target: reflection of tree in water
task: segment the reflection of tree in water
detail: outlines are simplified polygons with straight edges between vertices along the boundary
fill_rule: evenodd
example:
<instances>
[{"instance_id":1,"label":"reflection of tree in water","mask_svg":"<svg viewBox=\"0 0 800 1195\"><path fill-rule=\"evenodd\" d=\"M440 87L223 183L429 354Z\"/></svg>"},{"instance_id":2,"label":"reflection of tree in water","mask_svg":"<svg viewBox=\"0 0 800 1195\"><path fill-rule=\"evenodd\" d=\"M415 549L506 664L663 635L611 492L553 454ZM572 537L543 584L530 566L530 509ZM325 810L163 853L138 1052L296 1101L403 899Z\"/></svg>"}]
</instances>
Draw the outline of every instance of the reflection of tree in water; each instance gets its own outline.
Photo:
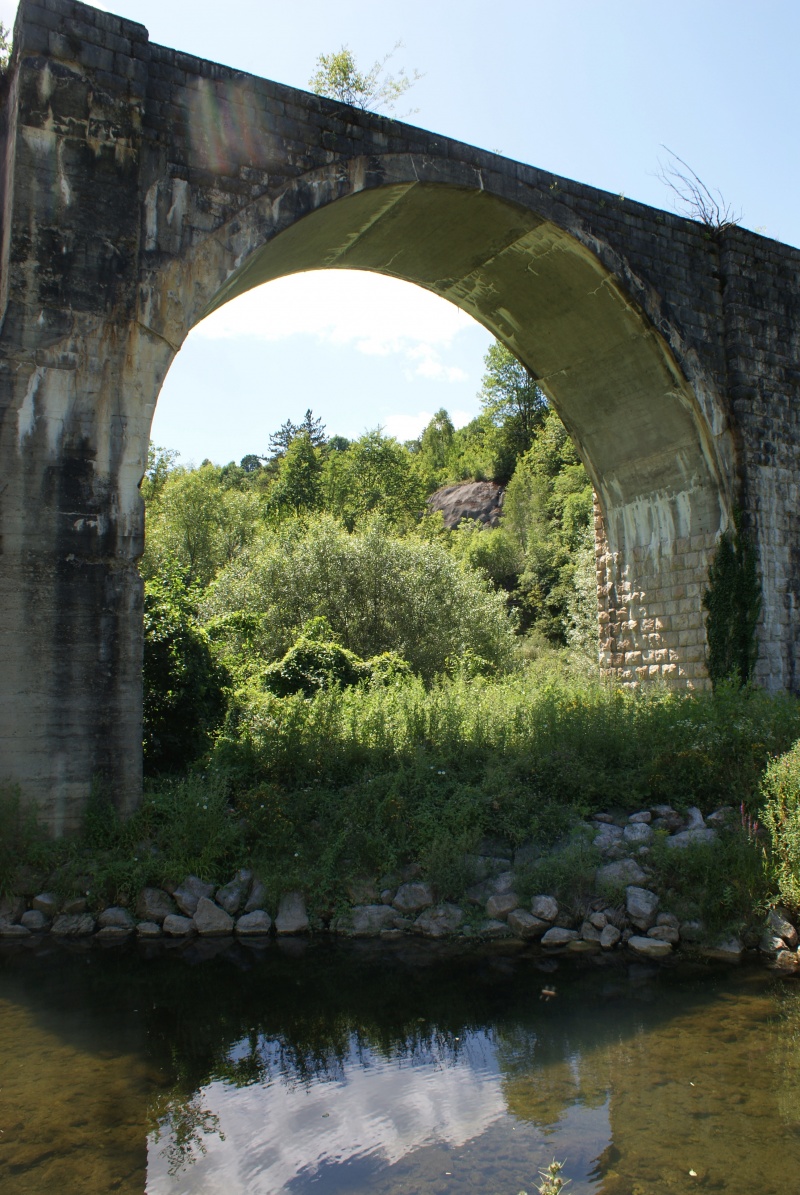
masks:
<instances>
[{"instance_id":1,"label":"reflection of tree in water","mask_svg":"<svg viewBox=\"0 0 800 1195\"><path fill-rule=\"evenodd\" d=\"M778 1091L778 1110L782 1122L794 1136L800 1137L800 991L794 987L783 989L779 996L779 1014L771 1030L771 1051L775 1068L783 1078Z\"/></svg>"},{"instance_id":2,"label":"reflection of tree in water","mask_svg":"<svg viewBox=\"0 0 800 1195\"><path fill-rule=\"evenodd\" d=\"M189 1095L172 1089L169 1093L158 1098L148 1109L148 1130L157 1145L165 1137L166 1143L162 1151L168 1165L168 1173L172 1177L207 1153L204 1137L214 1134L224 1141L226 1136L220 1129L219 1117L208 1109L203 1108L199 1091Z\"/></svg>"},{"instance_id":3,"label":"reflection of tree in water","mask_svg":"<svg viewBox=\"0 0 800 1195\"><path fill-rule=\"evenodd\" d=\"M609 1159L602 1160L597 1176L606 1195L640 1179L643 1152L674 1165L670 1143L683 1133L712 1131L717 1110L737 1083L742 1091L741 1126L746 1126L751 1087L772 1084L771 1109L796 1143L800 1125L800 993L787 994L783 1020L752 1038L745 1035L746 1021L733 1015L749 990L744 975L736 1005L722 1017L714 986L702 972L688 982L666 971L641 983L634 968L567 966L546 981L531 959L478 952L454 957L409 945L394 953L353 944L309 948L305 955L291 958L272 946L260 960L239 947L196 968L171 952L144 962L123 953L91 958L26 958L5 975L5 992L48 1021L47 1005L75 1007L93 1025L91 1048L75 1029L77 1047L127 1052L143 1059L149 1079L148 1124L154 1140L161 1142L172 1174L199 1158L221 1125L203 1104L202 1089L216 1080L239 1088L280 1083L290 1087L346 1080L351 1070L379 1059L407 1067L458 1064L465 1044L479 1034L495 1053L509 1112L546 1132L562 1122L570 1107L600 1107L613 1087L609 1108L614 1144L624 1155L608 1174ZM694 1087L688 1083L702 1059L683 1056L687 1030L719 1048L726 1080L712 1101L709 1074ZM559 993L549 1002L538 998L545 981ZM755 1005L775 1012L756 984ZM742 1035L740 1045L727 1039L733 1030ZM736 1055L737 1073L728 1070L732 1054ZM776 1062L785 1079L775 1085ZM71 1022L60 1018L68 1035Z\"/></svg>"},{"instance_id":4,"label":"reflection of tree in water","mask_svg":"<svg viewBox=\"0 0 800 1195\"><path fill-rule=\"evenodd\" d=\"M569 1106L602 1107L609 1097L608 1075L595 1050L585 1042L571 1040L573 1035L552 1023L538 1032L518 1024L499 1030L497 1036L497 1056L499 1068L503 1076L502 1088L509 1112L523 1120L532 1122L544 1132L551 1131L562 1119Z\"/></svg>"}]
</instances>

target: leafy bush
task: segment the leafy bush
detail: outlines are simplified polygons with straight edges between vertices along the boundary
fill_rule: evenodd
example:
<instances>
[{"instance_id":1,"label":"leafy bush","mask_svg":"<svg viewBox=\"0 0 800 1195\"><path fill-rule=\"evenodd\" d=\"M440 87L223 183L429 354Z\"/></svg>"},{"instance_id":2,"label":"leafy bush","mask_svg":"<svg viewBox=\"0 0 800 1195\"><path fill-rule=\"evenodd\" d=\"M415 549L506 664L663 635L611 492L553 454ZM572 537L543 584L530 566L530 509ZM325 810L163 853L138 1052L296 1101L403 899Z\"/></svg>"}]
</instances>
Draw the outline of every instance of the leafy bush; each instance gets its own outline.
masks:
<instances>
[{"instance_id":1,"label":"leafy bush","mask_svg":"<svg viewBox=\"0 0 800 1195\"><path fill-rule=\"evenodd\" d=\"M301 635L280 661L266 668L263 674L265 688L279 696L300 693L309 696L319 689L335 685L347 686L356 684L370 674L369 666L357 656L336 642L326 618L315 618L304 624Z\"/></svg>"},{"instance_id":2,"label":"leafy bush","mask_svg":"<svg viewBox=\"0 0 800 1195\"><path fill-rule=\"evenodd\" d=\"M741 530L739 516L734 514L734 528L722 534L708 573L709 587L703 598L703 605L708 612L706 623L708 672L713 684L734 680L743 685L751 678L758 651L756 632L762 605L761 587L758 575L755 548Z\"/></svg>"},{"instance_id":3,"label":"leafy bush","mask_svg":"<svg viewBox=\"0 0 800 1195\"><path fill-rule=\"evenodd\" d=\"M227 678L223 669L214 660L206 634L196 620L193 595L174 573L163 579L146 582L144 599L143 728L145 769L148 774L184 770L206 750L212 733L222 721L225 705L223 689Z\"/></svg>"},{"instance_id":4,"label":"leafy bush","mask_svg":"<svg viewBox=\"0 0 800 1195\"><path fill-rule=\"evenodd\" d=\"M742 828L724 834L716 843L695 843L683 848L669 848L665 836L657 835L648 860L655 873L655 880L670 908L684 918L700 917L711 934L727 930L739 932L752 920L753 912L766 906L769 889L769 874L763 849L755 838Z\"/></svg>"},{"instance_id":5,"label":"leafy bush","mask_svg":"<svg viewBox=\"0 0 800 1195\"><path fill-rule=\"evenodd\" d=\"M442 546L415 538L395 539L377 518L352 535L327 514L305 522L291 521L264 535L259 544L225 569L204 597L203 608L207 620L242 612L251 619L250 664L253 671L283 656L295 641L297 630L311 617L326 616L340 645L365 660L387 651L399 653L426 681L444 670L448 659L470 652L484 662L483 669L501 672L513 666L515 658L514 624L505 611L504 601L477 573L463 570Z\"/></svg>"},{"instance_id":6,"label":"leafy bush","mask_svg":"<svg viewBox=\"0 0 800 1195\"><path fill-rule=\"evenodd\" d=\"M791 910L800 909L800 742L796 742L789 751L769 764L764 775L762 790L765 800L763 820L770 837L772 859L780 900Z\"/></svg>"}]
</instances>

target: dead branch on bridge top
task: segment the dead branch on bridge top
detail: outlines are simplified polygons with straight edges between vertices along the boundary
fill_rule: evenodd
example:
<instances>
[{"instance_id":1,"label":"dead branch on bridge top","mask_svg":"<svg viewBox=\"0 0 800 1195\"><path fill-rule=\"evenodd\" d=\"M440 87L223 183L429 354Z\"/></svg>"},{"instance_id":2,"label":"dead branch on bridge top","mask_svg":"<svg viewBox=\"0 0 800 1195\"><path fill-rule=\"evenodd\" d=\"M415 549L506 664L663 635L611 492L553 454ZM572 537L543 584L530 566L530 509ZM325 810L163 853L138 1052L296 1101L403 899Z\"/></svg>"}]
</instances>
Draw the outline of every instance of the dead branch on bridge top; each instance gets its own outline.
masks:
<instances>
[{"instance_id":1,"label":"dead branch on bridge top","mask_svg":"<svg viewBox=\"0 0 800 1195\"><path fill-rule=\"evenodd\" d=\"M714 232L719 233L740 223L742 216L741 212L737 212L727 203L719 190L712 191L684 160L662 143L672 161L665 165L661 162L657 177L670 189L681 203L683 213L705 225Z\"/></svg>"}]
</instances>

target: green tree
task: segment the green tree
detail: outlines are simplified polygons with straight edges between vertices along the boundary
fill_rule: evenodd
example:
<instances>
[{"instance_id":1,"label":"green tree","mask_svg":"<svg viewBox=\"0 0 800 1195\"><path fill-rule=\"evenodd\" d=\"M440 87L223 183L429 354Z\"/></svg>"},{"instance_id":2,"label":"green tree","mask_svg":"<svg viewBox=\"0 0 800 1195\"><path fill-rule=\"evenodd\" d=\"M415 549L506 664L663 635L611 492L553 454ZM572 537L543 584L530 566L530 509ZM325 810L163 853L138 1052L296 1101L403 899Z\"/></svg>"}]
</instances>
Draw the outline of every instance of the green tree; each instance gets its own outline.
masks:
<instances>
[{"instance_id":1,"label":"green tree","mask_svg":"<svg viewBox=\"0 0 800 1195\"><path fill-rule=\"evenodd\" d=\"M283 512L295 514L317 510L321 504L322 492L322 465L319 452L314 446L308 431L302 430L293 438L281 460L277 477L269 493L269 504Z\"/></svg>"},{"instance_id":2,"label":"green tree","mask_svg":"<svg viewBox=\"0 0 800 1195\"><path fill-rule=\"evenodd\" d=\"M177 451L163 448L155 445L150 441L148 451L148 458L146 471L141 484L141 492L146 504L158 499L170 475L179 468L176 463L179 455Z\"/></svg>"},{"instance_id":3,"label":"green tree","mask_svg":"<svg viewBox=\"0 0 800 1195\"><path fill-rule=\"evenodd\" d=\"M290 444L296 435L299 429L291 420L287 419L280 427L277 432L271 434L269 438L269 446L270 452L273 457L280 456L286 452Z\"/></svg>"},{"instance_id":4,"label":"green tree","mask_svg":"<svg viewBox=\"0 0 800 1195\"><path fill-rule=\"evenodd\" d=\"M412 442L409 446L415 458L415 467L424 481L427 488L432 491L446 483L453 450L455 428L447 411L442 407L432 418L417 441Z\"/></svg>"},{"instance_id":5,"label":"green tree","mask_svg":"<svg viewBox=\"0 0 800 1195\"><path fill-rule=\"evenodd\" d=\"M324 507L342 521L351 530L367 516L378 513L395 527L411 527L423 516L428 491L424 481L414 467L412 456L396 439L383 436L381 429L374 429L355 441L344 451L328 455L324 472Z\"/></svg>"},{"instance_id":6,"label":"green tree","mask_svg":"<svg viewBox=\"0 0 800 1195\"><path fill-rule=\"evenodd\" d=\"M335 53L318 55L316 70L309 80L309 88L317 94L366 111L393 110L398 100L422 77L416 70L409 77L402 68L395 77L385 72L386 64L402 43L398 41L390 52L374 63L371 69L365 73L359 71L353 54L347 46L343 46Z\"/></svg>"},{"instance_id":7,"label":"green tree","mask_svg":"<svg viewBox=\"0 0 800 1195\"><path fill-rule=\"evenodd\" d=\"M178 565L189 580L204 585L252 539L263 517L263 502L257 493L225 484L224 470L206 463L199 469L175 468L146 494L146 545L140 568L146 579L161 575L171 561Z\"/></svg>"},{"instance_id":8,"label":"green tree","mask_svg":"<svg viewBox=\"0 0 800 1195\"><path fill-rule=\"evenodd\" d=\"M482 383L481 396L482 409L500 433L498 438L497 481L508 481L513 473L517 459L531 448L536 431L542 424L548 409L547 399L531 374L500 341L496 341L489 349L484 359L486 370Z\"/></svg>"},{"instance_id":9,"label":"green tree","mask_svg":"<svg viewBox=\"0 0 800 1195\"><path fill-rule=\"evenodd\" d=\"M5 73L8 67L12 50L12 32L0 21L0 74Z\"/></svg>"},{"instance_id":10,"label":"green tree","mask_svg":"<svg viewBox=\"0 0 800 1195\"><path fill-rule=\"evenodd\" d=\"M308 696L318 690L332 685L351 686L366 678L370 671L367 663L339 644L327 618L317 617L305 623L298 638L281 660L268 667L263 674L265 687L279 696L301 692Z\"/></svg>"},{"instance_id":11,"label":"green tree","mask_svg":"<svg viewBox=\"0 0 800 1195\"><path fill-rule=\"evenodd\" d=\"M502 671L512 666L515 656L514 621L507 615L504 601L476 571L464 568L444 547L413 537L397 538L385 520L376 517L351 534L327 513L301 521L288 520L271 531L221 573L203 600L204 616L214 627L236 612L247 615L247 627L242 631L251 669L256 670L283 656L296 640L297 630L310 618L325 616L341 645L365 660L387 651L396 652L427 680L446 669L448 663L469 655L486 671ZM227 641L235 649L234 634Z\"/></svg>"},{"instance_id":12,"label":"green tree","mask_svg":"<svg viewBox=\"0 0 800 1195\"><path fill-rule=\"evenodd\" d=\"M173 569L165 577L148 581L145 586L144 606L143 713L143 742L145 770L149 774L182 771L206 750L224 715L226 674L213 657L207 637L196 618L195 595Z\"/></svg>"},{"instance_id":13,"label":"green tree","mask_svg":"<svg viewBox=\"0 0 800 1195\"><path fill-rule=\"evenodd\" d=\"M247 474L251 474L256 473L263 468L262 457L256 454L247 454L240 460L240 468Z\"/></svg>"},{"instance_id":14,"label":"green tree","mask_svg":"<svg viewBox=\"0 0 800 1195\"><path fill-rule=\"evenodd\" d=\"M551 408L546 413L529 450L520 460L506 491L501 527L515 537L523 556L523 564L514 598L526 627L536 627L555 644L564 645L577 625L588 626L586 610L576 607L575 585L577 580L585 594L592 539L592 490L590 481L565 428Z\"/></svg>"}]
</instances>

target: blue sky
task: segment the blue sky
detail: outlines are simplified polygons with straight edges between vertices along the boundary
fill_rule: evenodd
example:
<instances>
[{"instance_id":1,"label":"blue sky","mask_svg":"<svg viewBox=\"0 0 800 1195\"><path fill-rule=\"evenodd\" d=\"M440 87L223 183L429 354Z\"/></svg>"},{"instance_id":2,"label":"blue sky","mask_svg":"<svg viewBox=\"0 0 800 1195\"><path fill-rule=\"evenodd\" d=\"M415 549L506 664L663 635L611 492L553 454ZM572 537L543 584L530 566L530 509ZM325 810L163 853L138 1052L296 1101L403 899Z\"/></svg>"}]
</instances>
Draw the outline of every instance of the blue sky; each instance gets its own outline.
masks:
<instances>
[{"instance_id":1,"label":"blue sky","mask_svg":"<svg viewBox=\"0 0 800 1195\"><path fill-rule=\"evenodd\" d=\"M575 179L661 207L673 207L672 197L657 176L666 143L742 214L743 225L800 246L800 158L798 154L800 7L796 0L501 0L384 0L380 4L363 0L229 0L225 6L205 0L113 0L100 6L147 25L152 40L295 86L306 87L318 54L347 44L363 67L403 40L391 64L424 73L408 96L414 123ZM379 423L404 439L442 405L466 419L475 413L488 335L450 306L400 282L337 272L280 280L239 300L193 331L170 372L159 401L153 432L155 442L179 450L185 460L226 460L265 450L270 432L287 418L299 420L309 405L333 431L352 436ZM12 24L17 3L0 0L0 20Z\"/></svg>"}]
</instances>

